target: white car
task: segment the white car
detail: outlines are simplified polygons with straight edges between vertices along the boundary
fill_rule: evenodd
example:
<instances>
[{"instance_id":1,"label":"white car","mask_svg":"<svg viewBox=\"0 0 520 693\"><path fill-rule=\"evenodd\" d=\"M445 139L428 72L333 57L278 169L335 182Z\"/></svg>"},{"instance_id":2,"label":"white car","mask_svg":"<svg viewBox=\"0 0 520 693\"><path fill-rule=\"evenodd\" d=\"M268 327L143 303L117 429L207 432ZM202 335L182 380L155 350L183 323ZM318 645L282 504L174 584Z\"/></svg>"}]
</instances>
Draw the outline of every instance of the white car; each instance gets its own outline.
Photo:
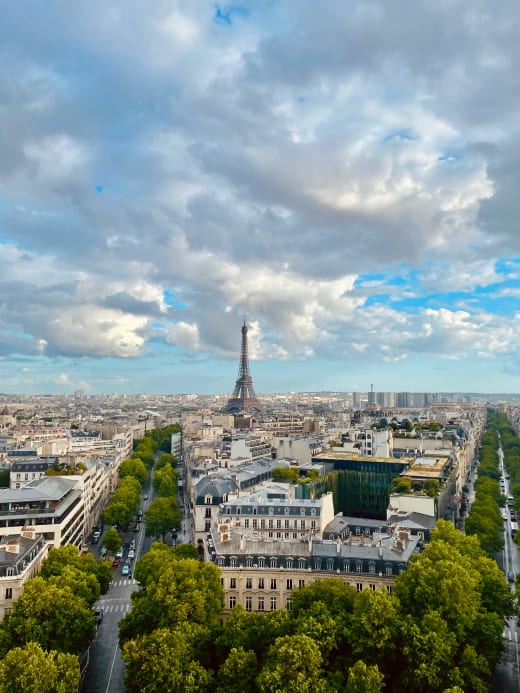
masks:
<instances>
[{"instance_id":1,"label":"white car","mask_svg":"<svg viewBox=\"0 0 520 693\"><path fill-rule=\"evenodd\" d=\"M134 549L130 549L128 553L128 558L129 560L133 560L135 557L135 551Z\"/></svg>"},{"instance_id":2,"label":"white car","mask_svg":"<svg viewBox=\"0 0 520 693\"><path fill-rule=\"evenodd\" d=\"M122 559L123 557L123 550L121 547L117 552L116 554L116 558Z\"/></svg>"}]
</instances>

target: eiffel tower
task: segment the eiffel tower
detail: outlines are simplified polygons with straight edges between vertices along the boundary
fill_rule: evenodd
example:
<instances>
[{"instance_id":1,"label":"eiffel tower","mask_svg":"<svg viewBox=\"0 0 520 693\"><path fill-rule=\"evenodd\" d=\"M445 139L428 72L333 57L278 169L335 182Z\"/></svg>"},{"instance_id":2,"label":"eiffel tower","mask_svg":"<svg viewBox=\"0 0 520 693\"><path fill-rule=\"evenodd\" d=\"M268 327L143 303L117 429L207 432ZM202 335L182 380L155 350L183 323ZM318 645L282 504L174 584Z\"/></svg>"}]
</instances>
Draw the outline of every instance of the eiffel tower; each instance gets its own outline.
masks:
<instances>
[{"instance_id":1,"label":"eiffel tower","mask_svg":"<svg viewBox=\"0 0 520 693\"><path fill-rule=\"evenodd\" d=\"M232 397L229 399L225 410L230 413L245 412L249 410L260 410L261 406L259 401L256 396L251 375L249 369L247 336L248 328L245 319L241 329L242 334L242 338L240 359L238 375Z\"/></svg>"}]
</instances>

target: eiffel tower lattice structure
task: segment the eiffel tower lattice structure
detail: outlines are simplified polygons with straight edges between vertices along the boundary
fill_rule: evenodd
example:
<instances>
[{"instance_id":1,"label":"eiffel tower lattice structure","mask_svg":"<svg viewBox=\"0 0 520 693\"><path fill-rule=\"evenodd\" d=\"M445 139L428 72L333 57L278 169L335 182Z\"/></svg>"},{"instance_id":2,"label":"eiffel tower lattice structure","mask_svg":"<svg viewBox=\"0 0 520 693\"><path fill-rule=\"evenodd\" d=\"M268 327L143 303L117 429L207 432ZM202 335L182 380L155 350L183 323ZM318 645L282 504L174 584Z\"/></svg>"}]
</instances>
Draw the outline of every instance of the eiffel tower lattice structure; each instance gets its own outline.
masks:
<instances>
[{"instance_id":1,"label":"eiffel tower lattice structure","mask_svg":"<svg viewBox=\"0 0 520 693\"><path fill-rule=\"evenodd\" d=\"M248 329L245 320L241 328L242 336L239 370L238 375L233 393L226 406L226 411L232 413L246 412L250 410L260 410L261 406L254 390L252 378L249 370L248 347L247 337Z\"/></svg>"}]
</instances>

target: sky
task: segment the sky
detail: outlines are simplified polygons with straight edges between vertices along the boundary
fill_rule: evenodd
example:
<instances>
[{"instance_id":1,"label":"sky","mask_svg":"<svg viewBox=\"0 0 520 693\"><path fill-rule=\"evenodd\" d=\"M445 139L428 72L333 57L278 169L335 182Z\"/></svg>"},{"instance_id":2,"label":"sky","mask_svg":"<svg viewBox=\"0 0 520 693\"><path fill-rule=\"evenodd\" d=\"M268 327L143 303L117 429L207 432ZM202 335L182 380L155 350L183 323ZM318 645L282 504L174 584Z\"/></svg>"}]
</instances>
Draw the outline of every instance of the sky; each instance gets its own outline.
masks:
<instances>
[{"instance_id":1,"label":"sky","mask_svg":"<svg viewBox=\"0 0 520 693\"><path fill-rule=\"evenodd\" d=\"M25 393L231 393L237 375L242 321L248 320L251 373L257 393L318 390L377 391L520 392L520 5L512 0L495 3L479 0L310 2L306 0L257 0L231 4L191 0L57 0L2 3L0 27L0 393Z\"/></svg>"}]
</instances>

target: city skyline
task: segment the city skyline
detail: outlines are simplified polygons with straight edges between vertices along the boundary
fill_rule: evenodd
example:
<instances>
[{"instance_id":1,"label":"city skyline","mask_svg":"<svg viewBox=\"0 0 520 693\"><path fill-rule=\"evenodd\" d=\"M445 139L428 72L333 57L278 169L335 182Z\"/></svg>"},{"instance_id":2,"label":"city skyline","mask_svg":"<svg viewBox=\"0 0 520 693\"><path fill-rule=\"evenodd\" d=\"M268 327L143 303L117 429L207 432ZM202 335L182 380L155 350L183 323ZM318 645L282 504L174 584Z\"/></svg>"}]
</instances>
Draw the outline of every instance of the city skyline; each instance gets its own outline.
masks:
<instances>
[{"instance_id":1,"label":"city skyline","mask_svg":"<svg viewBox=\"0 0 520 693\"><path fill-rule=\"evenodd\" d=\"M520 52L515 30L520 8L508 0L495 8L484 2L404 3L332 3L324 7L300 1L224 3L160 0L152 5L115 1L106 6L58 1L48 8L32 0L23 5L9 4L2 10L0 68L0 393L48 393L233 393L240 353L240 326L247 319L251 374L257 394L300 391L378 392L520 392L520 235L518 231L520 125L517 83Z\"/></svg>"}]
</instances>

